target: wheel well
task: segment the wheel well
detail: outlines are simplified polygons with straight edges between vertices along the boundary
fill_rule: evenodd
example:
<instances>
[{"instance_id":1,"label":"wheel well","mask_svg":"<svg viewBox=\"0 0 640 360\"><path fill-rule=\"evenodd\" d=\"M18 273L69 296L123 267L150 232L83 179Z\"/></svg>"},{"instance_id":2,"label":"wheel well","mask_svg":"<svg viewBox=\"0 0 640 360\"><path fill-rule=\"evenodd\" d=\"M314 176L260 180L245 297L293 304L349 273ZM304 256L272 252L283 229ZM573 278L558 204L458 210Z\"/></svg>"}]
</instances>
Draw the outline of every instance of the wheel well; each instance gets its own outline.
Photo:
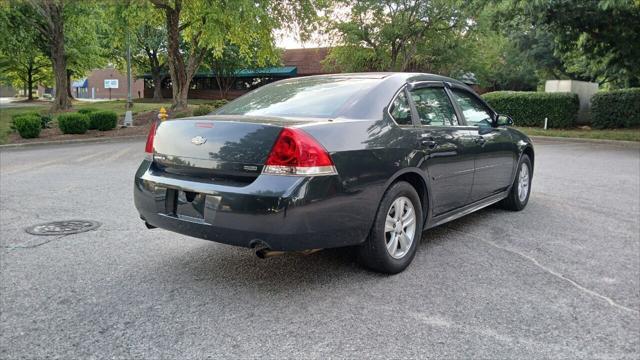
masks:
<instances>
[{"instance_id":1,"label":"wheel well","mask_svg":"<svg viewBox=\"0 0 640 360\"><path fill-rule=\"evenodd\" d=\"M427 213L428 203L427 188L423 178L416 173L409 172L401 175L396 179L395 178L394 183L400 181L404 181L412 185L418 194L421 202L423 215L423 220L427 218Z\"/></svg>"},{"instance_id":2,"label":"wheel well","mask_svg":"<svg viewBox=\"0 0 640 360\"><path fill-rule=\"evenodd\" d=\"M524 154L528 155L529 158L531 162L532 172L534 168L534 153L532 148L530 147L526 147L523 152Z\"/></svg>"}]
</instances>

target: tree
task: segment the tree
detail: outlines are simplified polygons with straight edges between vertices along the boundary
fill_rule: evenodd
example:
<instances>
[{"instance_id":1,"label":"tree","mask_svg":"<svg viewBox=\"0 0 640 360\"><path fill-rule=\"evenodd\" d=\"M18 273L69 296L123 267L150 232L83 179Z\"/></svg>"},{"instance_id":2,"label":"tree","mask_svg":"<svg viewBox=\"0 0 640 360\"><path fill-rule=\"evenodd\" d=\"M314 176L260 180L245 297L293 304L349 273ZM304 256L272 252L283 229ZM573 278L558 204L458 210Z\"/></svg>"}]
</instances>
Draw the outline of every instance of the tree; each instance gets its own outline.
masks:
<instances>
[{"instance_id":1,"label":"tree","mask_svg":"<svg viewBox=\"0 0 640 360\"><path fill-rule=\"evenodd\" d=\"M162 99L162 82L166 75L167 66L166 50L166 32L164 28L145 24L138 28L135 34L135 44L138 50L142 50L145 54L141 57L139 53L133 58L139 69L148 69L151 75L152 83L154 87L153 99L158 100Z\"/></svg>"},{"instance_id":2,"label":"tree","mask_svg":"<svg viewBox=\"0 0 640 360\"><path fill-rule=\"evenodd\" d=\"M524 53L532 60L542 72L556 78L566 78L598 82L602 85L621 87L640 85L640 49L637 45L640 41L640 2L632 0L554 0L544 1L502 0L490 5L496 8L494 22L501 28L501 32L513 40Z\"/></svg>"},{"instance_id":3,"label":"tree","mask_svg":"<svg viewBox=\"0 0 640 360\"><path fill-rule=\"evenodd\" d=\"M266 1L240 0L222 2L213 0L150 0L153 5L164 13L167 33L167 54L173 94L173 109L186 109L188 92L192 78L201 65L208 50L217 57L221 56L226 43L237 45L240 56L247 59L254 59L258 66L264 66L267 62L277 61L277 52L274 45L273 29L287 27L292 28L297 27L304 31L316 16L317 8L313 0L296 1L292 0Z\"/></svg>"},{"instance_id":4,"label":"tree","mask_svg":"<svg viewBox=\"0 0 640 360\"><path fill-rule=\"evenodd\" d=\"M105 7L99 2L87 0L82 1L74 0L67 0L64 10L64 17L65 27L64 31L65 43L65 52L67 68L67 80L69 84L69 94L71 98L71 79L84 77L89 71L106 66L110 59L111 35L111 25L107 20Z\"/></svg>"},{"instance_id":5,"label":"tree","mask_svg":"<svg viewBox=\"0 0 640 360\"><path fill-rule=\"evenodd\" d=\"M248 59L240 54L240 48L233 44L227 43L219 55L209 51L205 59L205 65L208 65L214 76L220 92L220 96L223 100L228 97L228 93L237 80L237 76L240 70L247 69L255 69L259 67L253 59ZM263 66L276 66L279 62L265 62ZM259 44L255 44L257 49Z\"/></svg>"},{"instance_id":6,"label":"tree","mask_svg":"<svg viewBox=\"0 0 640 360\"><path fill-rule=\"evenodd\" d=\"M339 68L348 68L355 70L353 64L359 64L366 70L376 70L405 71L417 65L413 62L421 46L431 38L443 32L449 32L463 24L459 3L453 0L406 1L382 0L364 0L360 1L345 0L336 2L338 8L351 8L347 20L331 20L332 28L340 39L341 45L330 54L329 61Z\"/></svg>"},{"instance_id":7,"label":"tree","mask_svg":"<svg viewBox=\"0 0 640 360\"><path fill-rule=\"evenodd\" d=\"M52 62L56 90L54 102L52 106L52 110L63 110L71 108L71 103L69 95L70 91L70 86L67 71L67 59L65 53L64 22L64 0L29 0L29 3L32 7L36 16L31 18L31 25L35 27L39 33L41 43L48 45L49 55Z\"/></svg>"},{"instance_id":8,"label":"tree","mask_svg":"<svg viewBox=\"0 0 640 360\"><path fill-rule=\"evenodd\" d=\"M162 99L162 91L161 84L167 73L166 38L166 31L162 17L162 13L146 0L129 0L113 3L109 10L109 15L115 25L111 33L111 55L120 69L124 69L126 65L126 54L127 44L130 43L131 49L131 59L133 71L139 75L147 73L151 73L151 78L154 88L153 99L158 100Z\"/></svg>"},{"instance_id":9,"label":"tree","mask_svg":"<svg viewBox=\"0 0 640 360\"><path fill-rule=\"evenodd\" d=\"M50 70L51 64L48 58L40 51L37 41L38 36L34 28L22 26L24 14L29 13L29 8L22 3L13 2L4 4L0 8L0 69L6 78L15 85L23 87L29 100L33 100L33 87L50 78Z\"/></svg>"}]
</instances>

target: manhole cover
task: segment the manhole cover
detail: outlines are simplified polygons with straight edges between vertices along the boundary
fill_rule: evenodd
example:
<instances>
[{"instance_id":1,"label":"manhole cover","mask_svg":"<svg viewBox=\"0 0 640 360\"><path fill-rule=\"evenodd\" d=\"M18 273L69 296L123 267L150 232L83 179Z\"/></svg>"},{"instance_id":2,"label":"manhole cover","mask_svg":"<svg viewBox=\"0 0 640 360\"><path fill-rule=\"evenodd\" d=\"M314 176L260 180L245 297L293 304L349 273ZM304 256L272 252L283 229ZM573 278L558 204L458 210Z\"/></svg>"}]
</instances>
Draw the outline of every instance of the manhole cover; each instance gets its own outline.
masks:
<instances>
[{"instance_id":1,"label":"manhole cover","mask_svg":"<svg viewBox=\"0 0 640 360\"><path fill-rule=\"evenodd\" d=\"M26 232L35 235L64 235L84 232L98 228L101 224L99 222L87 220L69 220L65 221L58 221L35 225L25 229Z\"/></svg>"}]
</instances>

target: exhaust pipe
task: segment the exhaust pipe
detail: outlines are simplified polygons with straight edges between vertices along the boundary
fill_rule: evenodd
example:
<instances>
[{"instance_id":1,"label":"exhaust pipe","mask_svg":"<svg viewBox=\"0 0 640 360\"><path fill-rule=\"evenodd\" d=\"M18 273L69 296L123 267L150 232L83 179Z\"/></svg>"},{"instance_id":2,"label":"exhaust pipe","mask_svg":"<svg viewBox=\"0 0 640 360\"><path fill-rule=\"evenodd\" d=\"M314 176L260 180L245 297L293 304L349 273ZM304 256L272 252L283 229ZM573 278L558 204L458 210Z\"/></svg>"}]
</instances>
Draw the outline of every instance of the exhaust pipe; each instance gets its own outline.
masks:
<instances>
[{"instance_id":1,"label":"exhaust pipe","mask_svg":"<svg viewBox=\"0 0 640 360\"><path fill-rule=\"evenodd\" d=\"M256 256L261 259L264 259L277 256L283 255L287 252L281 251L274 251L267 248L262 248L255 251Z\"/></svg>"},{"instance_id":2,"label":"exhaust pipe","mask_svg":"<svg viewBox=\"0 0 640 360\"><path fill-rule=\"evenodd\" d=\"M300 251L291 252L283 251L275 251L268 248L260 248L255 251L256 256L261 259L265 259L271 257L279 256L284 255L288 253L292 253L302 255L304 256L309 255L322 250L323 249L311 249Z\"/></svg>"}]
</instances>

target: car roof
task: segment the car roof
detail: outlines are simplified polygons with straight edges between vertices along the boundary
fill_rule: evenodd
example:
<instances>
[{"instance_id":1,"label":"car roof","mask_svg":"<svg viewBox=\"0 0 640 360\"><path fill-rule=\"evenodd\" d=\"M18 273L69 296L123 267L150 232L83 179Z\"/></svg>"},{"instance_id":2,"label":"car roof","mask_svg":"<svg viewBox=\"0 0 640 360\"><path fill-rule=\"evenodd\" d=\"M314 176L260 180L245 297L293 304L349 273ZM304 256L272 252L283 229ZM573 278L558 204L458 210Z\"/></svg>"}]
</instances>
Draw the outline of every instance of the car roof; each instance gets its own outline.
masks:
<instances>
[{"instance_id":1,"label":"car roof","mask_svg":"<svg viewBox=\"0 0 640 360\"><path fill-rule=\"evenodd\" d=\"M351 79L349 78L358 79L385 79L392 78L406 82L429 81L440 81L454 83L460 85L464 85L464 83L458 80L449 77L428 73L404 72L358 72L356 73L338 73L318 75L296 78L294 79L309 78L334 78Z\"/></svg>"}]
</instances>

